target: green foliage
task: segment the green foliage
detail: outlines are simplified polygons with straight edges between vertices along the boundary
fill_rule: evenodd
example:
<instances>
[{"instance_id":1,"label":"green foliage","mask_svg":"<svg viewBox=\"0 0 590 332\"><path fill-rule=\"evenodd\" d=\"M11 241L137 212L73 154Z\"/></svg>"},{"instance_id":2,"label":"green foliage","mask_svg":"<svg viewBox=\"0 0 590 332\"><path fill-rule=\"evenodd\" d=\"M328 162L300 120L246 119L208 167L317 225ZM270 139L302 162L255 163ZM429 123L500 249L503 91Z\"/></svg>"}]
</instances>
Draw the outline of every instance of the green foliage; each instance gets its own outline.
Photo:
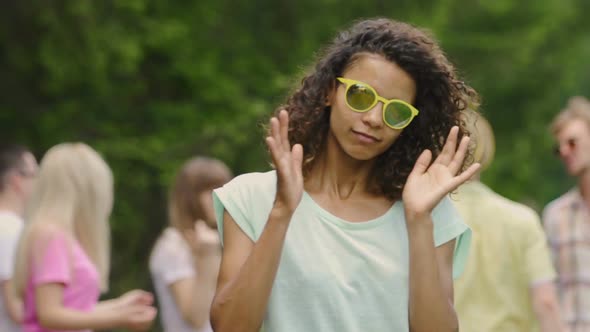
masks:
<instances>
[{"instance_id":1,"label":"green foliage","mask_svg":"<svg viewBox=\"0 0 590 332\"><path fill-rule=\"evenodd\" d=\"M85 141L99 150L111 165L116 177L116 201L113 219L113 295L132 287L151 288L146 263L152 243L165 224L165 202L168 183L181 162L195 154L212 155L227 162L236 174L268 168L261 126L313 61L317 50L341 28L362 17L385 16L407 21L431 30L468 82L482 94L482 112L489 118L497 133L497 156L494 164L484 175L484 181L503 194L539 209L571 184L550 152L552 140L547 130L548 123L571 95L589 95L590 71L590 32L584 16L590 9L590 3L583 0L539 0L533 4L521 1L425 0L381 1L288 0L163 2L150 0L104 1L57 0L7 2L0 13L0 92L0 118L2 138L24 142L34 148L39 156L51 146L64 141Z\"/></svg>"}]
</instances>

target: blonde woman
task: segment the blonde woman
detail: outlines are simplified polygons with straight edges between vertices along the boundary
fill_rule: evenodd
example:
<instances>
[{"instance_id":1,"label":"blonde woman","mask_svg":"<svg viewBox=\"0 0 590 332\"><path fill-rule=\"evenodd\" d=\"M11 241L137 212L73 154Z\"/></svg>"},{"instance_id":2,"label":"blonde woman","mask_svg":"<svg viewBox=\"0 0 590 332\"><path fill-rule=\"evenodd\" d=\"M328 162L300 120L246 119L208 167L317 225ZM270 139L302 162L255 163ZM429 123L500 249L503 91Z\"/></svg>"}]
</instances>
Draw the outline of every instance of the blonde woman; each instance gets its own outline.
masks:
<instances>
[{"instance_id":1,"label":"blonde woman","mask_svg":"<svg viewBox=\"0 0 590 332\"><path fill-rule=\"evenodd\" d=\"M212 190L228 182L232 176L227 166L218 160L198 156L186 162L177 174L172 186L169 199L169 227L164 230L155 245L150 260L150 269L158 298L163 328L168 332L178 332L211 331L209 320L210 307L215 290L220 260L220 241L217 233L212 198Z\"/></svg>"},{"instance_id":2,"label":"blonde woman","mask_svg":"<svg viewBox=\"0 0 590 332\"><path fill-rule=\"evenodd\" d=\"M56 145L48 151L41 162L37 183L26 215L27 225L20 241L16 259L15 286L24 303L24 312L23 332L44 332L70 330L87 331L121 327L133 330L144 330L149 328L157 312L151 305L153 301L151 294L138 290L131 291L116 299L98 302L100 292L107 289L109 268L109 219L113 201L113 178L109 167L96 151L82 143Z\"/></svg>"}]
</instances>

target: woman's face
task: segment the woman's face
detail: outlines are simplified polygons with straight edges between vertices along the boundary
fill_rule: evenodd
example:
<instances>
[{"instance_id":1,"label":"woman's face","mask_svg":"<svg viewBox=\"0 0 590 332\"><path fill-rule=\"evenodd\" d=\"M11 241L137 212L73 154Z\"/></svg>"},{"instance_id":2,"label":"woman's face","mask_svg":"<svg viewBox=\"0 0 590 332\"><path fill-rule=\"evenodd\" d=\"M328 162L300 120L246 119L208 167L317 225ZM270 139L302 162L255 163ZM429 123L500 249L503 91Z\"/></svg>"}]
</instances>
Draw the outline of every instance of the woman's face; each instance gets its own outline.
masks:
<instances>
[{"instance_id":1,"label":"woman's face","mask_svg":"<svg viewBox=\"0 0 590 332\"><path fill-rule=\"evenodd\" d=\"M212 196L212 191L211 189L205 190L200 193L198 198L201 205L204 218L204 220L209 227L213 228L217 228L215 214L213 201Z\"/></svg>"},{"instance_id":2,"label":"woman's face","mask_svg":"<svg viewBox=\"0 0 590 332\"><path fill-rule=\"evenodd\" d=\"M346 85L337 83L328 97L328 103L331 107L330 130L328 141L336 144L329 143L328 146L335 146L340 148L349 156L357 160L372 160L386 151L401 134L401 130L394 130L383 123L383 105L380 101L371 109L363 113L355 112L348 107L345 100ZM374 88L379 95L387 99L400 99L412 104L416 95L416 85L412 77L396 64L387 60L379 54L364 53L344 71L342 77L367 83Z\"/></svg>"}]
</instances>

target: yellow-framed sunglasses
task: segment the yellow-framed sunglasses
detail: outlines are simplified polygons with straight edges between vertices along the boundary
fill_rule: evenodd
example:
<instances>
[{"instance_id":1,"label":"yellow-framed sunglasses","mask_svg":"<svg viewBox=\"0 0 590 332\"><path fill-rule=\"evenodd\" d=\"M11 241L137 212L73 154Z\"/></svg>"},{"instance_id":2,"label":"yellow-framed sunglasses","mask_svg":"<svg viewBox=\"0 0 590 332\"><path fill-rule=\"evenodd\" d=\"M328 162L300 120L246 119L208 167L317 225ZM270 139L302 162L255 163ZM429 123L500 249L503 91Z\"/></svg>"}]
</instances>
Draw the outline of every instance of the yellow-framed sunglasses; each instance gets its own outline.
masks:
<instances>
[{"instance_id":1,"label":"yellow-framed sunglasses","mask_svg":"<svg viewBox=\"0 0 590 332\"><path fill-rule=\"evenodd\" d=\"M393 129L402 129L409 125L414 118L419 112L414 106L400 99L386 99L379 95L369 84L359 81L341 77L337 77L337 80L346 86L345 97L346 104L355 112L366 112L373 108L379 101L383 103L383 120L386 125Z\"/></svg>"}]
</instances>

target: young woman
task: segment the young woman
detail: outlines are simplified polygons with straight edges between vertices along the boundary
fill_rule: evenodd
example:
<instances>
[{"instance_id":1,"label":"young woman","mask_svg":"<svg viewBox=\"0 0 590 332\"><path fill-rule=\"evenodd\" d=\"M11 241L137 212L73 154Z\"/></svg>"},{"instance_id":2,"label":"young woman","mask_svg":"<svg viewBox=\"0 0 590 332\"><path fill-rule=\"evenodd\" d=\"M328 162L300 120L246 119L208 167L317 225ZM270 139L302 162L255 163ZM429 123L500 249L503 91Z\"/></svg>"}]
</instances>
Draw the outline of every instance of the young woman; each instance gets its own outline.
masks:
<instances>
[{"instance_id":1,"label":"young woman","mask_svg":"<svg viewBox=\"0 0 590 332\"><path fill-rule=\"evenodd\" d=\"M360 21L337 36L299 86L271 120L267 143L276 171L241 175L213 194L224 248L216 295L212 307L212 321L215 331L258 331L262 326L265 331L387 331L442 332L458 330L458 321L453 306L452 276L459 274L468 245L468 228L458 217L446 195L474 174L480 165L464 166L469 140L462 128L460 112L476 104L476 93L456 77L454 69L435 42L425 33L410 25L385 19Z\"/></svg>"},{"instance_id":2,"label":"young woman","mask_svg":"<svg viewBox=\"0 0 590 332\"><path fill-rule=\"evenodd\" d=\"M161 312L161 320L164 330L168 332L202 332L211 331L209 319L210 308L214 293L221 254L219 237L217 233L212 198L212 190L228 182L232 177L229 168L219 160L203 157L196 157L186 162L177 174L169 195L169 227L165 229L157 241L150 258L150 268Z\"/></svg>"},{"instance_id":3,"label":"young woman","mask_svg":"<svg viewBox=\"0 0 590 332\"><path fill-rule=\"evenodd\" d=\"M157 312L151 305L153 299L151 294L140 290L133 290L116 299L98 302L100 292L106 290L108 285L110 234L108 221L113 203L113 179L109 167L96 151L82 143L57 145L49 150L42 160L36 184L26 216L27 225L20 241L16 259L15 286L24 303L24 315L23 332L45 332L70 330L81 331L100 330L120 327L140 331L149 328Z\"/></svg>"}]
</instances>

